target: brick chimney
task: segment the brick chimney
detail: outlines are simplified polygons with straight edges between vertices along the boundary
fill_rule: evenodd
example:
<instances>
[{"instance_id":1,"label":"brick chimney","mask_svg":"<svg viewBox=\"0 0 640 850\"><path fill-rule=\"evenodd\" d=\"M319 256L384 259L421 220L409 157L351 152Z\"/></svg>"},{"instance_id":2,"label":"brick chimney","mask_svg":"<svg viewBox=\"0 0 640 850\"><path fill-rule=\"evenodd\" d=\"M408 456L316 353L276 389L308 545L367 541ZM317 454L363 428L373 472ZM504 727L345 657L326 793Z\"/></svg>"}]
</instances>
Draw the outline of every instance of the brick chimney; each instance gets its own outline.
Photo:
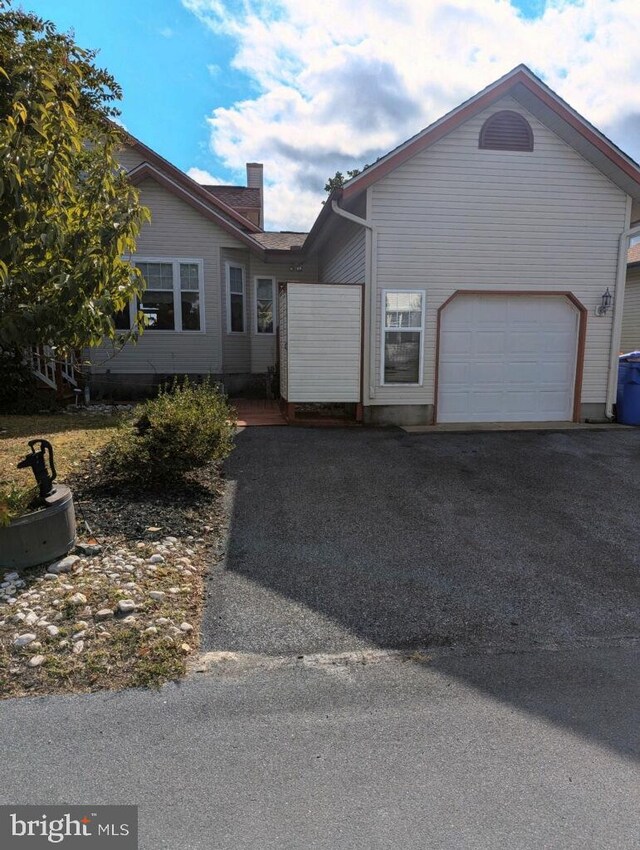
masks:
<instances>
[{"instance_id":1,"label":"brick chimney","mask_svg":"<svg viewBox=\"0 0 640 850\"><path fill-rule=\"evenodd\" d=\"M264 226L264 200L263 177L263 163L246 163L247 179L247 188L256 188L260 190L260 214L259 225L262 229Z\"/></svg>"}]
</instances>

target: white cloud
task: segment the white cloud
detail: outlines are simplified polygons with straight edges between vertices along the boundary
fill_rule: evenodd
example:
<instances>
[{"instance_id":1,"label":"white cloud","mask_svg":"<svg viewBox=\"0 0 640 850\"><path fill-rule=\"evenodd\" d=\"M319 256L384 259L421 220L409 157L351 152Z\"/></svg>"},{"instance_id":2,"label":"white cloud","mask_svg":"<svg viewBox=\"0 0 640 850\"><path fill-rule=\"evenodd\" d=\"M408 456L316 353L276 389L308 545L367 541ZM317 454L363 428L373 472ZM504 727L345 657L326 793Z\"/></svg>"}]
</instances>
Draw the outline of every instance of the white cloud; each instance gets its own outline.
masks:
<instances>
[{"instance_id":1,"label":"white cloud","mask_svg":"<svg viewBox=\"0 0 640 850\"><path fill-rule=\"evenodd\" d=\"M159 34L165 38L169 39L173 37L174 33L173 29L169 26L165 26L159 30Z\"/></svg>"},{"instance_id":2,"label":"white cloud","mask_svg":"<svg viewBox=\"0 0 640 850\"><path fill-rule=\"evenodd\" d=\"M215 176L203 169L195 167L192 167L187 171L187 175L196 182L202 185L224 185L227 182Z\"/></svg>"},{"instance_id":3,"label":"white cloud","mask_svg":"<svg viewBox=\"0 0 640 850\"><path fill-rule=\"evenodd\" d=\"M228 168L241 173L246 161L265 162L265 210L269 226L279 229L309 227L321 207L325 179L336 171L360 166L375 159L523 61L574 107L636 158L640 158L640 67L636 34L640 29L639 0L550 0L542 17L525 21L506 0L367 0L246 0L242 5L221 0L181 0L208 27L233 39L237 47L232 65L254 81L257 94L225 108L211 104L211 149Z\"/></svg>"}]
</instances>

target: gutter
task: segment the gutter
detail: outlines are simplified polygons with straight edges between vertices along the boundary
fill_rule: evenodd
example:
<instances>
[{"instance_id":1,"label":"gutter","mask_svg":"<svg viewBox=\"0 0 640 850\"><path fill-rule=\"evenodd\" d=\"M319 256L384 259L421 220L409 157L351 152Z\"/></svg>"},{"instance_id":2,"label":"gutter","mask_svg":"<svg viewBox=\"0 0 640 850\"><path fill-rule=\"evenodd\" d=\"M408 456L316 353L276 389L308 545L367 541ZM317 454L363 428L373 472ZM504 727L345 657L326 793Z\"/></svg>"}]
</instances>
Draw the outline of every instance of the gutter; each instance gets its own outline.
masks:
<instances>
[{"instance_id":1,"label":"gutter","mask_svg":"<svg viewBox=\"0 0 640 850\"><path fill-rule=\"evenodd\" d=\"M607 419L613 420L613 406L616 397L619 361L618 360L622 328L624 301L627 271L627 260L629 245L629 239L640 234L640 224L636 224L621 233L619 240L618 262L613 309L613 319L611 335L611 342L610 361L605 412Z\"/></svg>"},{"instance_id":2,"label":"gutter","mask_svg":"<svg viewBox=\"0 0 640 850\"><path fill-rule=\"evenodd\" d=\"M363 227L369 231L370 238L367 240L369 249L366 258L365 283L365 291L368 290L367 309L367 314L369 333L369 391L368 395L370 399L375 398L376 390L375 386L376 364L375 337L373 331L375 324L375 315L377 288L377 240L378 236L377 229L370 220L361 218L341 208L334 198L331 202L331 209L336 215Z\"/></svg>"}]
</instances>

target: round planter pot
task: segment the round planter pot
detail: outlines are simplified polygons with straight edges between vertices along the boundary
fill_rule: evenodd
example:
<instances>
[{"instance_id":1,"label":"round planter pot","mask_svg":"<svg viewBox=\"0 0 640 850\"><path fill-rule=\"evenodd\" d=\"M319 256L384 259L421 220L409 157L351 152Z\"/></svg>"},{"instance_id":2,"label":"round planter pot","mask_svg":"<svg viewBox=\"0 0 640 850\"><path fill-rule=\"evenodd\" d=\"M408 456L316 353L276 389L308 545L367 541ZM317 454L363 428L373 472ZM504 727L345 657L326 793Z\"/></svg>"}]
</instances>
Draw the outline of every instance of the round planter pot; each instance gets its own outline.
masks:
<instances>
[{"instance_id":1,"label":"round planter pot","mask_svg":"<svg viewBox=\"0 0 640 850\"><path fill-rule=\"evenodd\" d=\"M48 562L67 554L75 546L76 534L75 514L71 490L65 485L55 485L50 496L46 498L46 507L13 520L7 527L0 527L0 568L21 568L34 566Z\"/></svg>"}]
</instances>

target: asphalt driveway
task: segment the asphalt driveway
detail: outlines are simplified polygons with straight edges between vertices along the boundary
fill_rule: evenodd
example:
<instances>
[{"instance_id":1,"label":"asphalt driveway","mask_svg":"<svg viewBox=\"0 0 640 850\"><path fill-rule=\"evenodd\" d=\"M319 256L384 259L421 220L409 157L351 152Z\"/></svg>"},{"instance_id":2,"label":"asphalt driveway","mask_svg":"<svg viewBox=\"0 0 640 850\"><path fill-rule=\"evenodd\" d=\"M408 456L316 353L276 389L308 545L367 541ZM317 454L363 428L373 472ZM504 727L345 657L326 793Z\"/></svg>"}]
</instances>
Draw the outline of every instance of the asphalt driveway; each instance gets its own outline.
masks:
<instances>
[{"instance_id":1,"label":"asphalt driveway","mask_svg":"<svg viewBox=\"0 0 640 850\"><path fill-rule=\"evenodd\" d=\"M239 433L236 451L227 463L229 527L225 558L210 574L203 649L284 654L344 651L368 647L399 648L489 644L504 648L622 641L640 636L640 430L407 435L399 430L252 428Z\"/></svg>"}]
</instances>

